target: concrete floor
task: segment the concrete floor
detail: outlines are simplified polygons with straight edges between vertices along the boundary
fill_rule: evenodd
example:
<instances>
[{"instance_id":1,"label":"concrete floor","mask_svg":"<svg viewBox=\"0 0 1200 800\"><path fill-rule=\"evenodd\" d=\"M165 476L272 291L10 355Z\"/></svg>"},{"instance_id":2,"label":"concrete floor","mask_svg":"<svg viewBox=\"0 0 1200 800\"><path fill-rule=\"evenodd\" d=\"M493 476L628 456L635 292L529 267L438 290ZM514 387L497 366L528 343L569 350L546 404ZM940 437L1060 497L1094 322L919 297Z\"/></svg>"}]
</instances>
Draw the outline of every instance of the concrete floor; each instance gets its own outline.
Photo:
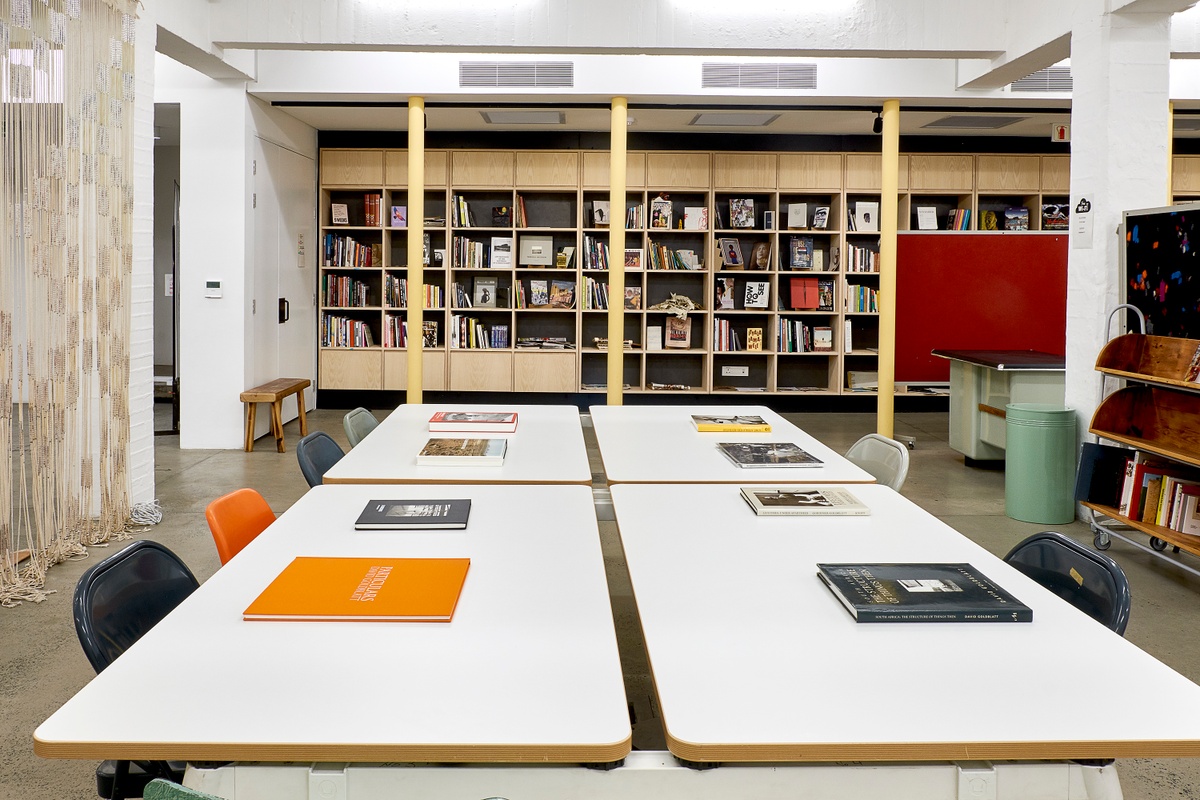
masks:
<instances>
[{"instance_id":1,"label":"concrete floor","mask_svg":"<svg viewBox=\"0 0 1200 800\"><path fill-rule=\"evenodd\" d=\"M92 671L78 644L71 619L71 593L82 571L112 550L95 548L86 559L56 566L49 572L47 587L55 592L44 602L0 611L0 800L84 800L95 797L93 761L42 760L32 753L32 733L36 726L92 677ZM181 555L202 582L220 566L203 515L206 504L214 498L245 485L260 490L277 513L284 511L307 490L292 449L299 436L295 421L287 426L288 454L277 454L270 439L260 439L257 451L180 451L176 436L156 438L156 483L164 521L142 535L162 542ZM948 448L948 415L937 412L897 414L896 433L917 437L904 495L998 555L1030 533L1051 527L1017 522L1004 516L1004 472L965 467L962 456ZM1200 681L1200 635L1191 635L1189 619L1200 618L1200 578L1117 540L1108 553L1122 564L1131 582L1134 606L1126 637L1189 678ZM665 749L626 569L612 522L600 523L629 700L635 712L634 746L641 749ZM1129 759L1117 762L1127 800L1200 799L1200 760ZM840 452L874 427L874 414L788 414L792 421ZM1079 672L1079 697L1065 699L1065 703L1104 703L1105 665L1082 661L1045 667ZM341 411L319 410L309 416L310 430L326 430L345 447ZM1084 523L1056 527L1089 544L1092 536ZM1147 685L1146 702L1171 703ZM588 436L594 473L601 470L589 429ZM169 709L146 709L146 713L170 713ZM1186 557L1191 565L1200 568L1200 560Z\"/></svg>"}]
</instances>

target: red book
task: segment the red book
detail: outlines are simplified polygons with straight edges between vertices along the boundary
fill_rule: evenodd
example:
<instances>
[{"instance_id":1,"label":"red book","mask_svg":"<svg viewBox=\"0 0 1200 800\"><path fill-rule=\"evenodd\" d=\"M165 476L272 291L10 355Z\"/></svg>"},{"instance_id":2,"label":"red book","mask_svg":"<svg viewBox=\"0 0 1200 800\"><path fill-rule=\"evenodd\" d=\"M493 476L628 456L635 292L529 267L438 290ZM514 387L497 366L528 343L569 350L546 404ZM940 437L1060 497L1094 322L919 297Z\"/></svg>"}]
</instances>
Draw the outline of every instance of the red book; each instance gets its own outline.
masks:
<instances>
[{"instance_id":1,"label":"red book","mask_svg":"<svg viewBox=\"0 0 1200 800\"><path fill-rule=\"evenodd\" d=\"M792 310L804 310L817 309L819 305L819 291L818 282L815 277L790 277L790 304Z\"/></svg>"}]
</instances>

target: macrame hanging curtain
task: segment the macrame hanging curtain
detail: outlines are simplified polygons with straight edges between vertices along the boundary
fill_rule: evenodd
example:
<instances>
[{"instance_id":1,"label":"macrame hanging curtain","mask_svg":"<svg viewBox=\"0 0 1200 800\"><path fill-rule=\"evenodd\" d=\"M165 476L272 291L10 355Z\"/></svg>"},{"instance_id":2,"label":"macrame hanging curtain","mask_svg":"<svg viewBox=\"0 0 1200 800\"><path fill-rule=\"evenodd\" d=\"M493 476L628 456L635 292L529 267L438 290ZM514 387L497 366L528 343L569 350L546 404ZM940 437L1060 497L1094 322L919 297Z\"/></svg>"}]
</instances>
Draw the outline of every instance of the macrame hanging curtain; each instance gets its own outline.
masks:
<instances>
[{"instance_id":1,"label":"macrame hanging curtain","mask_svg":"<svg viewBox=\"0 0 1200 800\"><path fill-rule=\"evenodd\" d=\"M0 0L0 99L2 103L3 192L0 237L0 443L8 443L9 465L0 467L0 605L41 598L47 568L94 545L122 535L129 512L128 450L129 432L129 289L132 271L134 52L135 0Z\"/></svg>"}]
</instances>

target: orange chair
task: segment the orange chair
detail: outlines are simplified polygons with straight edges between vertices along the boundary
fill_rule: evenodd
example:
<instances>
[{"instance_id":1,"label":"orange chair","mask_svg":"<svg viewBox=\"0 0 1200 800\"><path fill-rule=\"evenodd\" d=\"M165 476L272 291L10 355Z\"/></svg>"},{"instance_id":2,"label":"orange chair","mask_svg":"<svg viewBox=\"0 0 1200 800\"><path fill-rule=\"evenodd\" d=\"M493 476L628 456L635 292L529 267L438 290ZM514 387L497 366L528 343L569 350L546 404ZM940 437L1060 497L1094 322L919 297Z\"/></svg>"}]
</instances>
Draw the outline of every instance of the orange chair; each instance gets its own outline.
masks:
<instances>
[{"instance_id":1,"label":"orange chair","mask_svg":"<svg viewBox=\"0 0 1200 800\"><path fill-rule=\"evenodd\" d=\"M206 508L206 518L214 539L221 563L225 564L259 534L275 521L275 516L265 499L255 489L243 488L212 501Z\"/></svg>"}]
</instances>

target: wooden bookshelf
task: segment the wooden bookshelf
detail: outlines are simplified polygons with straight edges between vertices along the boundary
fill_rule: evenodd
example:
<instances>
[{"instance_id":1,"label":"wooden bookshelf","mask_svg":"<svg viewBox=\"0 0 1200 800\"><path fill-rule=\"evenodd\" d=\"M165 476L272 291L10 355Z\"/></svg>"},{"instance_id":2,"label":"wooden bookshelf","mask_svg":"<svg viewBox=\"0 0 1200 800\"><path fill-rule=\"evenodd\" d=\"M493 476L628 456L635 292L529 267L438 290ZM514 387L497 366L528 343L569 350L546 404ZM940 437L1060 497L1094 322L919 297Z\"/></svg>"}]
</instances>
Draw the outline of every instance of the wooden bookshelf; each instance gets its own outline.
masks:
<instances>
[{"instance_id":1,"label":"wooden bookshelf","mask_svg":"<svg viewBox=\"0 0 1200 800\"><path fill-rule=\"evenodd\" d=\"M607 350L595 346L594 339L607 337L607 311L583 303L588 278L607 286L607 270L589 261L589 245L607 246L609 226L596 224L593 214L597 202L608 202L609 154L599 150L428 150L425 154L425 232L428 246L410 254L407 227L391 226L391 207L408 205L408 153L402 149L330 148L321 151L319 242L338 236L372 252L371 266L321 262L318 292L333 277L365 284L366 301L348 307L321 302L321 329L342 318L370 331L371 347L321 346L319 389L405 389L407 349L391 340L412 301L425 304L424 320L437 323L436 339L424 346L423 377L426 389L463 391L600 392L607 377ZM858 202L880 202L881 155L872 153L651 151L627 153L625 209L610 208L610 225L626 222L626 248L641 251L643 269L626 271L626 287L640 292L640 308L625 308L624 382L628 392L679 393L851 394L846 373L877 370L878 311L847 305L860 296L878 300L879 272L868 264L879 246L879 233L850 230L846 218ZM977 230L979 212L1026 205L1035 231L1045 196L1062 201L1069 187L1069 157L1030 155L906 154L900 157L898 216L901 229L915 228L918 205L938 206L940 223L952 207L972 210L971 230ZM690 342L688 348L666 348L666 311L650 308L674 295L683 295L702 307L689 314ZM518 289L530 293L531 281L572 282L575 300L572 308L518 308ZM792 278L812 277L831 282L832 308L791 308ZM485 336L504 329L507 345L484 348L453 346L452 325L460 316L476 320ZM540 236L556 253L574 247L571 266L521 264L521 245ZM457 308L457 285L473 300L476 278L495 278L500 291L496 308ZM829 327L833 349L794 351L784 341L789 330L799 337ZM791 268L790 249L794 239L811 240L821 269L797 271ZM650 203L667 195L673 214L670 228L651 227ZM421 257L425 282L435 296L427 300L406 284L410 264ZM679 251L694 253L699 268L650 269L654 249L676 267ZM512 239L512 263L499 269L489 262L493 238ZM743 303L747 282L766 283L768 307L746 309ZM731 201L754 201L751 227L734 227L729 212ZM709 220L705 229L681 229L685 209L705 208ZM731 280L736 301L732 309L715 307L717 281ZM744 262L733 266L720 257L720 240L737 240ZM560 349L517 347L520 339L564 339L572 346ZM762 330L762 350L725 350L734 340L744 349L752 328ZM347 204L351 224L333 225L332 204ZM480 262L455 260L459 246L485 254ZM460 197L474 216L454 221L452 208ZM811 227L817 207L829 208L824 228ZM378 195L378 219L367 219L368 195ZM801 204L807 209L803 228L787 216ZM492 209L505 206L514 212L504 221L493 220ZM647 348L655 330L664 343L661 349ZM762 269L753 263L756 245L763 255ZM852 348L845 348L845 325L850 324ZM407 303L395 293L405 280ZM524 203L525 221L514 213Z\"/></svg>"}]
</instances>

